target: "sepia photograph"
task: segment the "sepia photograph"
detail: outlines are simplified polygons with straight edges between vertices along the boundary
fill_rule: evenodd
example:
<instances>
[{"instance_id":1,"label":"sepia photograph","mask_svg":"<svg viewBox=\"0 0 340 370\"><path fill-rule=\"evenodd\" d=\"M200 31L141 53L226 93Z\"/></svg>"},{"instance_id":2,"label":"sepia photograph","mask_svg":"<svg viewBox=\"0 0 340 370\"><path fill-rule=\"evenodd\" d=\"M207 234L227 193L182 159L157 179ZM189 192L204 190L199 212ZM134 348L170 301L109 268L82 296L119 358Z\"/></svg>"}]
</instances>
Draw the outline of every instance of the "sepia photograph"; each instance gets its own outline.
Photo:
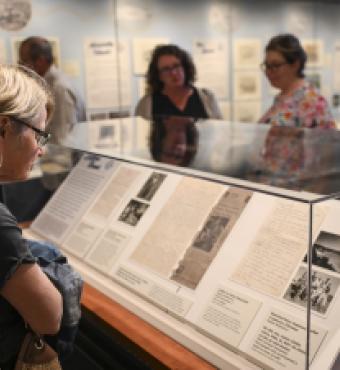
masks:
<instances>
[{"instance_id":1,"label":"sepia photograph","mask_svg":"<svg viewBox=\"0 0 340 370\"><path fill-rule=\"evenodd\" d=\"M140 202L136 200L132 199L125 208L121 214L118 219L123 222L128 224L135 227L149 206L148 204Z\"/></svg>"},{"instance_id":2,"label":"sepia photograph","mask_svg":"<svg viewBox=\"0 0 340 370\"><path fill-rule=\"evenodd\" d=\"M199 233L195 240L194 239L193 247L202 250L206 252L210 252L216 241L219 237L225 228L228 223L229 219L226 217L220 216L211 216L205 224L203 228Z\"/></svg>"},{"instance_id":3,"label":"sepia photograph","mask_svg":"<svg viewBox=\"0 0 340 370\"><path fill-rule=\"evenodd\" d=\"M312 264L328 270L340 273L340 236L338 235L322 231L319 235L313 246L312 253ZM305 256L303 261L306 262L307 260L307 256Z\"/></svg>"},{"instance_id":4,"label":"sepia photograph","mask_svg":"<svg viewBox=\"0 0 340 370\"><path fill-rule=\"evenodd\" d=\"M153 172L141 189L137 196L139 198L146 199L144 200L150 201L164 180L166 176L165 174L157 173L158 172Z\"/></svg>"},{"instance_id":5,"label":"sepia photograph","mask_svg":"<svg viewBox=\"0 0 340 370\"><path fill-rule=\"evenodd\" d=\"M322 314L326 313L338 289L340 283L340 279L322 272L313 270L311 278L311 306L312 310ZM307 270L305 266L300 266L294 278L288 288L283 298L306 308L307 302Z\"/></svg>"}]
</instances>

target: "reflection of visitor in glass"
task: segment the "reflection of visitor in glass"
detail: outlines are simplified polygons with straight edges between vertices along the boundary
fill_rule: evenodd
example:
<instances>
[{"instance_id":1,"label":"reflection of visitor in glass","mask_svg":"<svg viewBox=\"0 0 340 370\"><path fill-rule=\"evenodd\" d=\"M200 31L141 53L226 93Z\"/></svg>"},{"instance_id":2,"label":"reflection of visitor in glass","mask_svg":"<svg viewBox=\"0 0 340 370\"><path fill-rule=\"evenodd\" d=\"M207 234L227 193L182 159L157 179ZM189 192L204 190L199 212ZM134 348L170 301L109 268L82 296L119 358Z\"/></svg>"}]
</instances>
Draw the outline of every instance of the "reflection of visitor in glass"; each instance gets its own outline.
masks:
<instances>
[{"instance_id":1,"label":"reflection of visitor in glass","mask_svg":"<svg viewBox=\"0 0 340 370\"><path fill-rule=\"evenodd\" d=\"M180 166L188 166L193 159L197 151L198 139L198 132L192 117L186 117L171 116L167 117L159 117L153 122L151 130L150 141L150 149L152 157L157 161Z\"/></svg>"},{"instance_id":2,"label":"reflection of visitor in glass","mask_svg":"<svg viewBox=\"0 0 340 370\"><path fill-rule=\"evenodd\" d=\"M267 45L265 51L265 59L261 66L263 69L271 85L280 90L280 93L276 96L273 105L258 122L280 126L303 127L311 128L316 127L331 128L335 127L335 123L331 114L327 103L324 97L320 95L317 89L305 80L304 69L307 57L305 52L297 38L291 34L282 34L272 38Z\"/></svg>"},{"instance_id":3,"label":"reflection of visitor in glass","mask_svg":"<svg viewBox=\"0 0 340 370\"><path fill-rule=\"evenodd\" d=\"M147 74L147 94L139 101L134 114L149 119L158 115L182 115L200 118L212 118L221 119L222 116L215 97L212 92L206 89L195 88L193 84L196 78L196 69L193 63L191 56L184 50L175 45L170 44L168 45L159 45L154 49L148 69Z\"/></svg>"}]
</instances>

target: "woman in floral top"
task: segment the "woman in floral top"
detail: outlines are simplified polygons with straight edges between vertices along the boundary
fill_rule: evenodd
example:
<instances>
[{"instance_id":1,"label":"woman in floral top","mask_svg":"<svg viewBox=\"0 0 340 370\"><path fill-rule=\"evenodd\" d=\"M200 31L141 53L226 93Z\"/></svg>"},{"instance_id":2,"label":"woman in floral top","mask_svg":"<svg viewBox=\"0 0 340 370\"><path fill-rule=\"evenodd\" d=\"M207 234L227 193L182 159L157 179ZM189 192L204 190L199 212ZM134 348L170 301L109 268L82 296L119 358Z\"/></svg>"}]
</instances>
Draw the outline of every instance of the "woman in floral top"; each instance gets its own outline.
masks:
<instances>
[{"instance_id":1,"label":"woman in floral top","mask_svg":"<svg viewBox=\"0 0 340 370\"><path fill-rule=\"evenodd\" d=\"M282 34L272 38L266 47L266 55L265 60L262 66L268 79L272 86L282 91L276 96L272 106L258 122L265 123L277 126L284 126L310 128L320 127L325 128L335 128L335 123L330 111L327 102L311 84L304 80L304 74L303 72L306 61L306 54L299 41L294 35L288 34Z\"/></svg>"},{"instance_id":2,"label":"woman in floral top","mask_svg":"<svg viewBox=\"0 0 340 370\"><path fill-rule=\"evenodd\" d=\"M335 128L335 123L325 98L321 96L317 89L305 80L303 71L307 59L306 54L299 41L293 34L282 34L272 38L266 46L265 60L262 66L268 79L272 86L279 89L280 93L276 96L273 104L258 122L273 126L269 130L265 141L262 156L264 173L270 174L270 183L285 186L288 180L293 187L299 186L299 180L310 176L310 164L318 162L318 154L306 141L305 128L320 128L324 129Z\"/></svg>"}]
</instances>

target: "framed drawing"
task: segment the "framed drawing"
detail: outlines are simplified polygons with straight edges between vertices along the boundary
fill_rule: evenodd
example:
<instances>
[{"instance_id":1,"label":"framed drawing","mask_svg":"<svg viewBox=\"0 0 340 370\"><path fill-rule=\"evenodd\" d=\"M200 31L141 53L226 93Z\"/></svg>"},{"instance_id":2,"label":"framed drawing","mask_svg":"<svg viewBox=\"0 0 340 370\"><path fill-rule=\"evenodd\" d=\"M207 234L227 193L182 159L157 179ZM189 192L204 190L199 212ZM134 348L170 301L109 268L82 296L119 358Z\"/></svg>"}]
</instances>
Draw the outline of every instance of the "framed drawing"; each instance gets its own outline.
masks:
<instances>
[{"instance_id":1,"label":"framed drawing","mask_svg":"<svg viewBox=\"0 0 340 370\"><path fill-rule=\"evenodd\" d=\"M236 71L234 74L234 100L257 100L261 99L261 76L259 72L247 71L248 72L242 71Z\"/></svg>"},{"instance_id":2,"label":"framed drawing","mask_svg":"<svg viewBox=\"0 0 340 370\"><path fill-rule=\"evenodd\" d=\"M323 41L319 39L306 39L302 40L302 45L307 55L307 66L310 67L319 67L323 66L324 62L323 45Z\"/></svg>"},{"instance_id":3,"label":"framed drawing","mask_svg":"<svg viewBox=\"0 0 340 370\"><path fill-rule=\"evenodd\" d=\"M261 49L261 40L253 38L255 39L239 39L234 41L234 69L249 68L259 68L261 61L262 50Z\"/></svg>"}]
</instances>

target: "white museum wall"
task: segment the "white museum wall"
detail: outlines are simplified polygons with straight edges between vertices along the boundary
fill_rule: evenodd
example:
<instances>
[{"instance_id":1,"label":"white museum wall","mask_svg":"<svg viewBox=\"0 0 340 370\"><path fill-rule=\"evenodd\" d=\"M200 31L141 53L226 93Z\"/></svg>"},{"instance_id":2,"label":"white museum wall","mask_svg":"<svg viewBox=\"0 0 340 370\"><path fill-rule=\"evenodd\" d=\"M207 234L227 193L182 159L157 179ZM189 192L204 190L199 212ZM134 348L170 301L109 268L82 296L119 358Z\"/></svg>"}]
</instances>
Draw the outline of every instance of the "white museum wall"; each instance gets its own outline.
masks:
<instances>
[{"instance_id":1,"label":"white museum wall","mask_svg":"<svg viewBox=\"0 0 340 370\"><path fill-rule=\"evenodd\" d=\"M340 39L340 28L339 35L337 31L340 18L340 7L336 4L327 4L323 2L310 2L251 0L224 1L190 0L184 1L174 0L170 2L162 0L95 0L32 0L32 18L24 28L18 31L6 31L0 28L0 40L4 45L5 55L0 58L8 62L12 62L12 39L35 35L59 38L62 67L72 80L79 91L85 96L84 40L89 37L94 38L101 37L112 38L117 36L128 43L133 62L133 39L138 38L167 38L192 53L194 39L224 39L228 44L226 66L228 72L226 81L229 97L221 99L221 103L234 102L233 79L235 66L232 57L234 40L247 39L258 39L261 43L261 59L263 55L262 51L268 39L279 32L293 32L302 39L322 39L324 52L322 66L311 70L321 75L321 89L330 102L333 92L339 92L339 87L334 86L338 73L334 69L333 55L336 41ZM274 93L261 73L261 102L259 102L262 112L271 104ZM139 86L143 76L134 74L132 62L131 65L131 85L132 91L131 112L140 96ZM260 73L259 68L252 67L252 71ZM232 114L234 107L232 103L230 107ZM115 15L119 22L115 24ZM113 12L117 5L117 13Z\"/></svg>"}]
</instances>

